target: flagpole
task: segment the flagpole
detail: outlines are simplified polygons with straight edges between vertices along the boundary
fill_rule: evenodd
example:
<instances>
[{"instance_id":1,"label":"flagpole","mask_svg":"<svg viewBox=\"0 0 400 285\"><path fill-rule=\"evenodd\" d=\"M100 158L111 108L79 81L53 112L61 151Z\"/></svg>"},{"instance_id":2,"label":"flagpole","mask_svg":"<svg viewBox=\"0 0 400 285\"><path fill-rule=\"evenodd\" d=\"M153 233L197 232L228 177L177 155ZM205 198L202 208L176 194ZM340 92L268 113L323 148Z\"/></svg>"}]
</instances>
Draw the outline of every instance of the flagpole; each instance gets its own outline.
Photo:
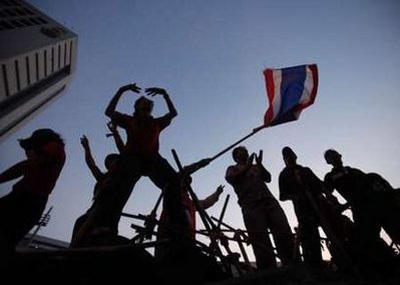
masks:
<instances>
[{"instance_id":1,"label":"flagpole","mask_svg":"<svg viewBox=\"0 0 400 285\"><path fill-rule=\"evenodd\" d=\"M249 134L240 139L231 145L227 147L212 157L211 158L210 162L216 159L224 154L228 151L230 150L242 142L251 137L255 134L259 132L261 130L267 127L268 126L263 125L256 128Z\"/></svg>"}]
</instances>

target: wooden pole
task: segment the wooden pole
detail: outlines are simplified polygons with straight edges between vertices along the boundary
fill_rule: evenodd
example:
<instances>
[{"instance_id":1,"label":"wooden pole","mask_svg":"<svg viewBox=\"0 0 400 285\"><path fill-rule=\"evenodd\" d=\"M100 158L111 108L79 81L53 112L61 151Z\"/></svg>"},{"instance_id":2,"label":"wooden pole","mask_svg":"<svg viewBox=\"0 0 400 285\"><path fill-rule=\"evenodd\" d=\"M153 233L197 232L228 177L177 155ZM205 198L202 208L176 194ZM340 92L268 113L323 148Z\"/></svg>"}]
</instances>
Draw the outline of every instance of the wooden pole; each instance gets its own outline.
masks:
<instances>
[{"instance_id":1,"label":"wooden pole","mask_svg":"<svg viewBox=\"0 0 400 285\"><path fill-rule=\"evenodd\" d=\"M251 133L245 136L229 146L224 149L212 157L211 160L212 161L224 154L228 151L230 150L242 142L251 137L257 133L261 130L267 127L263 125L253 129L253 131Z\"/></svg>"}]
</instances>

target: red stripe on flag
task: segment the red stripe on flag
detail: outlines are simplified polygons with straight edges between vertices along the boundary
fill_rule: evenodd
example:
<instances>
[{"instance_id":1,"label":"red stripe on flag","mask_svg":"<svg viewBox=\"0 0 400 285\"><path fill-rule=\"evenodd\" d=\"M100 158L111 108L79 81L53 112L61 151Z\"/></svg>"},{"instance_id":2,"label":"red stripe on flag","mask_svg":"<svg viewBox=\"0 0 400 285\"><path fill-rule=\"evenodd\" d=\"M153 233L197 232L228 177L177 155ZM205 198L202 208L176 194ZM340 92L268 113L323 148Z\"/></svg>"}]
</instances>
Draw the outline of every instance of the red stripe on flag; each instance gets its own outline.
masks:
<instances>
[{"instance_id":1,"label":"red stripe on flag","mask_svg":"<svg viewBox=\"0 0 400 285\"><path fill-rule=\"evenodd\" d=\"M266 85L267 94L269 102L269 107L264 117L264 125L267 125L272 121L273 117L273 104L272 104L275 94L274 85L273 74L273 70L269 69L265 69L263 73L264 73Z\"/></svg>"},{"instance_id":2,"label":"red stripe on flag","mask_svg":"<svg viewBox=\"0 0 400 285\"><path fill-rule=\"evenodd\" d=\"M311 102L310 104L314 103L317 91L318 85L318 74L317 65L315 64L313 64L309 66L312 72L313 80L314 83L313 88L311 92Z\"/></svg>"}]
</instances>

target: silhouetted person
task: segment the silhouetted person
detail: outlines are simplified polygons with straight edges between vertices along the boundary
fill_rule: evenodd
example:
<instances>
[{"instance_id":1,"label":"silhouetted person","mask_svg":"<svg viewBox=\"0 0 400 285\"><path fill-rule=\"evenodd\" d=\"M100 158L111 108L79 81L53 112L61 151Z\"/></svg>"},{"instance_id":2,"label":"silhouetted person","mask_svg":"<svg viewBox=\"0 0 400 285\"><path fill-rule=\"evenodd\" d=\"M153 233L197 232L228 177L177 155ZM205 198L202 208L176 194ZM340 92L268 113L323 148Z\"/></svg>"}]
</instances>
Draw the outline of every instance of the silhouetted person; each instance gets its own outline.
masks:
<instances>
[{"instance_id":1,"label":"silhouetted person","mask_svg":"<svg viewBox=\"0 0 400 285\"><path fill-rule=\"evenodd\" d=\"M371 199L373 200L375 207L375 211L382 226L394 243L400 244L400 223L399 219L400 215L400 191L393 188L388 181L378 174L374 173L368 173L367 175L368 183L371 188Z\"/></svg>"},{"instance_id":2,"label":"silhouetted person","mask_svg":"<svg viewBox=\"0 0 400 285\"><path fill-rule=\"evenodd\" d=\"M196 214L197 210L195 205L193 201L190 197L185 185L182 185L181 197L185 212L189 222L189 226L187 235L192 239L195 240L196 230ZM160 240L164 238L168 238L168 234L169 218L167 212L163 211L160 216L160 219L157 231L157 240ZM219 186L216 191L204 199L199 200L199 206L205 210L213 206L219 199L220 194L223 192L223 187ZM161 247L156 247L155 256L161 257L166 253L164 253L168 248L168 246L159 246Z\"/></svg>"},{"instance_id":3,"label":"silhouetted person","mask_svg":"<svg viewBox=\"0 0 400 285\"><path fill-rule=\"evenodd\" d=\"M294 238L287 219L281 207L278 202L271 193L265 183L271 182L271 175L265 168L262 163L262 155L257 156L253 153L250 157L246 148L242 146L234 149L232 153L233 158L236 164L228 167L225 178L233 187L238 197L238 202L242 210L244 220L254 252L258 269L272 268L277 266L271 241L268 234L267 229L271 230L277 249L278 255L284 265L292 263L294 255L293 251L294 243ZM257 163L252 163L255 158Z\"/></svg>"},{"instance_id":4,"label":"silhouetted person","mask_svg":"<svg viewBox=\"0 0 400 285\"><path fill-rule=\"evenodd\" d=\"M101 224L96 224L85 232L79 232L82 228L82 226L87 220L91 213L96 210L97 205L96 201L102 190L108 188L110 183L110 179L109 172L115 168L117 162L120 157L119 155L115 153L107 155L104 161L104 164L108 172L102 172L96 164L91 152L89 141L85 135L81 139L81 143L84 149L85 156L85 160L88 167L96 181L93 193L93 203L86 213L79 217L76 221L73 230L71 242L71 246L77 246L81 243L83 238L87 239L90 235L90 231L97 227L100 227ZM112 233L116 235L119 229L115 228L107 227L107 224L103 219L102 224L104 230L108 230ZM116 129L113 129L116 142L122 141L117 132Z\"/></svg>"},{"instance_id":5,"label":"silhouetted person","mask_svg":"<svg viewBox=\"0 0 400 285\"><path fill-rule=\"evenodd\" d=\"M161 117L155 118L151 115L153 108L153 102L145 97L141 97L137 99L134 105L134 111L132 115L124 114L116 111L117 104L123 93L129 90L139 94L140 88L134 84L130 84L120 88L111 101L106 109L105 114L110 117L113 123L117 126L125 129L127 136L127 140L117 168L112 174L112 186L114 189L105 200L116 214L120 215L137 181L143 176L147 176L158 187L164 191L164 208L167 209L175 228L184 227L188 227L180 197L179 176L166 160L159 153L159 138L160 134L171 122L174 117L177 116L177 112L168 94L164 89L158 88L149 88L145 90L148 95L155 96L161 96L165 99L168 109L168 113ZM118 224L119 218L114 222Z\"/></svg>"},{"instance_id":6,"label":"silhouetted person","mask_svg":"<svg viewBox=\"0 0 400 285\"><path fill-rule=\"evenodd\" d=\"M355 238L358 242L359 246L358 251L358 258L357 262L369 266L373 263L383 261L390 257L391 252L380 238L380 233L381 227L377 213L374 204L375 203L371 198L371 186L369 183L368 177L365 173L358 169L343 165L341 155L336 151L331 149L326 151L324 155L327 163L333 166L331 171L326 174L324 182L326 190L330 192L337 190L340 195L348 202L351 207L355 228Z\"/></svg>"},{"instance_id":7,"label":"silhouetted person","mask_svg":"<svg viewBox=\"0 0 400 285\"><path fill-rule=\"evenodd\" d=\"M45 208L49 196L55 186L65 162L64 143L60 136L51 129L38 129L32 133L31 137L19 141L21 146L25 151L27 159L16 164L7 170L0 174L0 183L2 183L16 179L21 178L18 182L14 184L11 192L0 199L0 247L2 250L1 256L5 252L11 252L20 239L22 239L39 220Z\"/></svg>"},{"instance_id":8,"label":"silhouetted person","mask_svg":"<svg viewBox=\"0 0 400 285\"><path fill-rule=\"evenodd\" d=\"M312 266L322 267L322 257L320 241L320 237L318 229L319 223L319 218L311 204L310 200L305 191L308 191L313 196L315 203L322 195L322 190L323 184L310 168L297 164L297 157L293 150L288 147L284 147L282 150L283 159L286 166L280 174L279 178L280 200L283 201L291 200L292 201L299 225L299 235L301 244L303 251L304 262Z\"/></svg>"}]
</instances>

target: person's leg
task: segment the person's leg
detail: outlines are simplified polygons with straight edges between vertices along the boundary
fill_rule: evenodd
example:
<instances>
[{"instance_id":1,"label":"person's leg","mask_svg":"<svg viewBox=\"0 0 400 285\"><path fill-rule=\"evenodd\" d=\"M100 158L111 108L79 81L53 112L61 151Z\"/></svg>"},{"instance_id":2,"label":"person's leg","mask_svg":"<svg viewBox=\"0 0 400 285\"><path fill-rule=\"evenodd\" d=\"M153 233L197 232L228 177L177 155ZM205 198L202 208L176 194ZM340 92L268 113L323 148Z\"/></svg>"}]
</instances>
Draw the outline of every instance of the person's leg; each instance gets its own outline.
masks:
<instances>
[{"instance_id":1,"label":"person's leg","mask_svg":"<svg viewBox=\"0 0 400 285\"><path fill-rule=\"evenodd\" d=\"M265 209L262 207L253 206L255 207L244 208L242 209L244 221L246 228L248 232L249 239L253 249L256 260L257 268L260 269L273 268L277 266L272 244L267 231L267 222Z\"/></svg>"},{"instance_id":2,"label":"person's leg","mask_svg":"<svg viewBox=\"0 0 400 285\"><path fill-rule=\"evenodd\" d=\"M164 158L158 156L152 160L147 172L148 176L154 184L164 192L163 201L163 207L169 218L169 228L171 237L182 237L182 232L187 233L189 225L182 202L181 194L180 179L179 175Z\"/></svg>"},{"instance_id":3,"label":"person's leg","mask_svg":"<svg viewBox=\"0 0 400 285\"><path fill-rule=\"evenodd\" d=\"M322 254L321 250L320 237L318 229L318 223L314 213L310 208L306 208L299 205L295 207L295 212L299 223L300 235L300 239L303 252L304 262L309 265L318 267L322 266Z\"/></svg>"},{"instance_id":4,"label":"person's leg","mask_svg":"<svg viewBox=\"0 0 400 285\"><path fill-rule=\"evenodd\" d=\"M296 256L294 252L294 237L290 227L286 216L283 210L277 201L271 201L266 207L268 222L268 226L272 233L277 249L278 255L283 265L294 263L294 257Z\"/></svg>"}]
</instances>

